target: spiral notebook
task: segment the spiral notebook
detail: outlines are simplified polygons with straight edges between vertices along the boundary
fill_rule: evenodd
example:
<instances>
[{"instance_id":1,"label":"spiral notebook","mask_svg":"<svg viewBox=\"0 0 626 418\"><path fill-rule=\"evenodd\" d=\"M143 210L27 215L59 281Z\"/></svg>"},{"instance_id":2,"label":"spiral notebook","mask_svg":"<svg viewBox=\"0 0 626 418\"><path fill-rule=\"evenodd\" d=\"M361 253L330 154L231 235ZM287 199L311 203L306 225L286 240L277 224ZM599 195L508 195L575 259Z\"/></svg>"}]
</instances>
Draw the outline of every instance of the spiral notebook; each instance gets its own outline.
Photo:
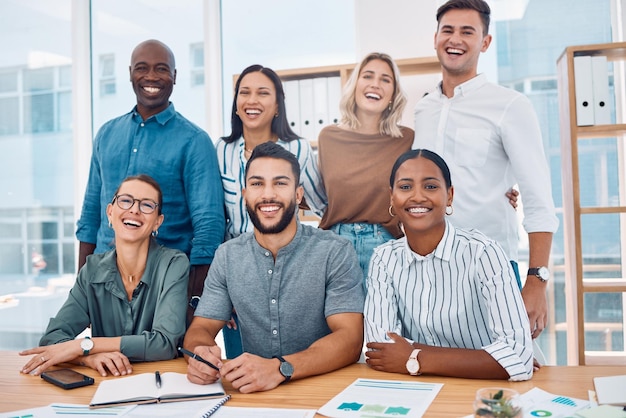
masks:
<instances>
[{"instance_id":1,"label":"spiral notebook","mask_svg":"<svg viewBox=\"0 0 626 418\"><path fill-rule=\"evenodd\" d=\"M205 411L200 413L200 418L209 418L223 405L232 397L230 395L226 395L223 399L216 400L215 404Z\"/></svg>"},{"instance_id":2,"label":"spiral notebook","mask_svg":"<svg viewBox=\"0 0 626 418\"><path fill-rule=\"evenodd\" d=\"M127 415L135 418L166 418L175 417L206 418L214 416L217 411L230 399L230 395L226 395L221 398L202 400L185 401L172 403L144 404L138 405Z\"/></svg>"}]
</instances>

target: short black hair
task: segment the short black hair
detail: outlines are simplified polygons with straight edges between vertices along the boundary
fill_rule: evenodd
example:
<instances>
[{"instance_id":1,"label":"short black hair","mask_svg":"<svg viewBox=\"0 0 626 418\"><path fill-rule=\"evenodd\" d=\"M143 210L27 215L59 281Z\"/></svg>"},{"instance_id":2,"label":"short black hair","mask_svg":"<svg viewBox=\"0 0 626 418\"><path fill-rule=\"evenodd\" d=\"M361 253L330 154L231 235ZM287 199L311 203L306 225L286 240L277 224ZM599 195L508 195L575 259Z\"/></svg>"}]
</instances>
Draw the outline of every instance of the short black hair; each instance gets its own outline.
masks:
<instances>
[{"instance_id":1,"label":"short black hair","mask_svg":"<svg viewBox=\"0 0 626 418\"><path fill-rule=\"evenodd\" d=\"M487 35L488 33L490 22L490 13L491 11L489 5L483 0L450 0L438 8L436 15L436 18L439 26L442 16L449 11L454 9L461 10L474 10L478 12L483 24L483 35Z\"/></svg>"},{"instance_id":2,"label":"short black hair","mask_svg":"<svg viewBox=\"0 0 626 418\"><path fill-rule=\"evenodd\" d=\"M287 161L291 166L295 179L296 186L300 186L300 165L295 155L273 141L269 141L258 145L254 148L250 157L246 164L245 171L246 180L251 163L256 159L261 158L268 158L281 159Z\"/></svg>"},{"instance_id":3,"label":"short black hair","mask_svg":"<svg viewBox=\"0 0 626 418\"><path fill-rule=\"evenodd\" d=\"M405 161L422 157L426 158L436 164L441 171L447 188L448 190L452 186L450 170L444 159L436 153L426 149L414 149L406 152L399 156L393 166L390 177L390 186L393 190L396 175L399 168Z\"/></svg>"}]
</instances>

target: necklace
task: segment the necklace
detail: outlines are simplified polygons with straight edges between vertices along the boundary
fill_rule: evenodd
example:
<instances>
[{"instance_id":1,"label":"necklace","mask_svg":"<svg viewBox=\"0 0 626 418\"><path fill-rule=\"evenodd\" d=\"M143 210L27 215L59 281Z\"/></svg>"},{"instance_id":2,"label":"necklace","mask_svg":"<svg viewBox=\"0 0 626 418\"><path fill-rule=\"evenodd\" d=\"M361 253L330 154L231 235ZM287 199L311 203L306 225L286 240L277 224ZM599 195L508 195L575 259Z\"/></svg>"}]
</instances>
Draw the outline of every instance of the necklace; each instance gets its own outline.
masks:
<instances>
[{"instance_id":1,"label":"necklace","mask_svg":"<svg viewBox=\"0 0 626 418\"><path fill-rule=\"evenodd\" d=\"M134 274L128 274L119 261L118 260L117 265L119 270L122 278L127 277L128 282L132 284L135 278L140 278L145 270L145 265L138 273Z\"/></svg>"},{"instance_id":2,"label":"necklace","mask_svg":"<svg viewBox=\"0 0 626 418\"><path fill-rule=\"evenodd\" d=\"M244 150L249 153L252 153L253 150L251 150L244 146Z\"/></svg>"}]
</instances>

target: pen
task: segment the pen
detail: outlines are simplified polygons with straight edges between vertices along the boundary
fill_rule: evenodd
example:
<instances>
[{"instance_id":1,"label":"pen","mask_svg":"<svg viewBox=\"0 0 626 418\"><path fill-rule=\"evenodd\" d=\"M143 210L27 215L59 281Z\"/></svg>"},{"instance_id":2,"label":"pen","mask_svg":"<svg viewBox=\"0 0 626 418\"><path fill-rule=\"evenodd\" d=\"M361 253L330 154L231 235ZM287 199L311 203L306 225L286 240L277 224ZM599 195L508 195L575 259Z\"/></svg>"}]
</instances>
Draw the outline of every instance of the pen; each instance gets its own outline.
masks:
<instances>
[{"instance_id":1,"label":"pen","mask_svg":"<svg viewBox=\"0 0 626 418\"><path fill-rule=\"evenodd\" d=\"M159 371L155 371L156 387L159 388L161 387L161 376Z\"/></svg>"},{"instance_id":2,"label":"pen","mask_svg":"<svg viewBox=\"0 0 626 418\"><path fill-rule=\"evenodd\" d=\"M215 370L219 371L219 368L210 362L206 360L200 356L182 347L178 347L178 350L182 353L189 356L190 357L207 365Z\"/></svg>"}]
</instances>

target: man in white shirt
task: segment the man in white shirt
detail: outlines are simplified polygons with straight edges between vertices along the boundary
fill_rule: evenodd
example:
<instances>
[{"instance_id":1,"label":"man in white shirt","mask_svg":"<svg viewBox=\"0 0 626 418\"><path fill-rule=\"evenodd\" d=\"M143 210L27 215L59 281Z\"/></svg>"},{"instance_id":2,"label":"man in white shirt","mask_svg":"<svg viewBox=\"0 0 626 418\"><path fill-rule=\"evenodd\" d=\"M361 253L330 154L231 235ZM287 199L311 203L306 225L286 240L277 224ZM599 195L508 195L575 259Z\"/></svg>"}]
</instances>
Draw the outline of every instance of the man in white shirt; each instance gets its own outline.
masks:
<instances>
[{"instance_id":1,"label":"man in white shirt","mask_svg":"<svg viewBox=\"0 0 626 418\"><path fill-rule=\"evenodd\" d=\"M488 34L490 7L482 0L450 0L439 8L437 14L438 27L434 39L443 77L441 84L417 104L415 112L415 137L413 148L425 148L437 152L447 162L456 181L455 207L451 222L460 228L475 228L497 241L505 250L518 276L517 260L518 230L516 213L504 196L513 184L518 184L523 198L524 216L523 224L529 239L529 268L522 294L529 318L533 338L537 337L547 325L547 297L545 292L549 276L548 265L553 233L557 230L558 225L551 193L550 175L544 152L538 120L529 100L520 93L488 82L484 74L476 74L480 53L488 50L492 37Z\"/></svg>"}]
</instances>

